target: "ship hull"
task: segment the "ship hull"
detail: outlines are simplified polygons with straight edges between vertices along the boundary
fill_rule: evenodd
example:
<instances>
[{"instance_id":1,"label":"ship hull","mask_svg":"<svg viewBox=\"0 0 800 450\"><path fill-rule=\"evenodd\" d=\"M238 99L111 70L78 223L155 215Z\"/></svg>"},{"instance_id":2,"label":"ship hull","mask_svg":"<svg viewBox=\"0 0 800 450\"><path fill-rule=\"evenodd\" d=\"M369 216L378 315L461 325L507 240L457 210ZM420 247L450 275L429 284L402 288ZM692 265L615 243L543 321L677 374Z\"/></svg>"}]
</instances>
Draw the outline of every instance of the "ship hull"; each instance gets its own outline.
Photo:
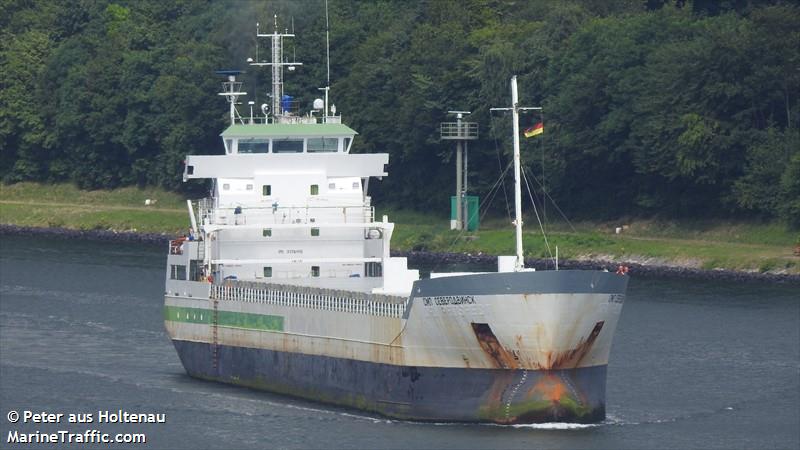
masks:
<instances>
[{"instance_id":1,"label":"ship hull","mask_svg":"<svg viewBox=\"0 0 800 450\"><path fill-rule=\"evenodd\" d=\"M216 345L200 342L173 340L177 352L188 374L193 377L243 386L369 411L393 418L407 420L454 422L491 422L503 424L554 422L593 423L605 419L606 365L554 370L494 369L404 366L332 357L236 346Z\"/></svg>"},{"instance_id":2,"label":"ship hull","mask_svg":"<svg viewBox=\"0 0 800 450\"><path fill-rule=\"evenodd\" d=\"M604 420L606 370L612 339L622 307L628 277L597 271L550 271L463 275L417 281L408 299L307 287L245 282L211 285L202 283L175 285L165 298L165 326L188 373L194 377L240 385L379 413L394 418L427 421L489 422L505 424L548 422L596 422Z\"/></svg>"}]
</instances>

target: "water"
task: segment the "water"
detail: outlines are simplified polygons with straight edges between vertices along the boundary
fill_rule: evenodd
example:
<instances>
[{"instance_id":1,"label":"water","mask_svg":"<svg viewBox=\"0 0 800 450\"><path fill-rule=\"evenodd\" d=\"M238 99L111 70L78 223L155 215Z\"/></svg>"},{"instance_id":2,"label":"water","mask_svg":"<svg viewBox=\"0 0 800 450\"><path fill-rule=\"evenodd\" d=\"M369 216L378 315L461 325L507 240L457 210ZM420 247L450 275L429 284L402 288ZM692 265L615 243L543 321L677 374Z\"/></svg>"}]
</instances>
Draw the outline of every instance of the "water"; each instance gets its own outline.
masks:
<instances>
[{"instance_id":1,"label":"water","mask_svg":"<svg viewBox=\"0 0 800 450\"><path fill-rule=\"evenodd\" d=\"M159 247L0 236L0 447L33 448L37 445L7 444L9 430L50 432L58 430L146 433L147 443L136 448L604 448L612 449L679 448L800 448L800 289L795 286L666 280L633 279L615 339L608 374L607 422L591 426L556 424L516 427L452 424L427 424L388 420L358 412L246 389L195 380L187 377L161 325L165 250ZM10 424L6 417L10 410L95 414L100 409L167 414L167 424Z\"/></svg>"}]
</instances>

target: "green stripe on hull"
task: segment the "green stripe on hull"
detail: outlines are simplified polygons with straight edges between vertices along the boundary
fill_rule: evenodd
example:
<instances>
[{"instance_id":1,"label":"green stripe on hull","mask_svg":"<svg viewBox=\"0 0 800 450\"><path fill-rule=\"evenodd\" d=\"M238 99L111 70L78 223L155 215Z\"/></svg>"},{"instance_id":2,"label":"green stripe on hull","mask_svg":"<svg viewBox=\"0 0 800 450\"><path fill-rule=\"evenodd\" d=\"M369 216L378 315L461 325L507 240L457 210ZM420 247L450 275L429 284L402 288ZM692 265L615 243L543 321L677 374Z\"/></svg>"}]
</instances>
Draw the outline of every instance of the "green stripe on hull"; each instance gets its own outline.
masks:
<instances>
[{"instance_id":1,"label":"green stripe on hull","mask_svg":"<svg viewBox=\"0 0 800 450\"><path fill-rule=\"evenodd\" d=\"M279 316L227 311L220 310L218 313L217 326L269 331L284 331L284 318ZM164 320L169 321L199 324L211 324L212 320L213 310L202 308L181 307L165 305L164 310Z\"/></svg>"}]
</instances>

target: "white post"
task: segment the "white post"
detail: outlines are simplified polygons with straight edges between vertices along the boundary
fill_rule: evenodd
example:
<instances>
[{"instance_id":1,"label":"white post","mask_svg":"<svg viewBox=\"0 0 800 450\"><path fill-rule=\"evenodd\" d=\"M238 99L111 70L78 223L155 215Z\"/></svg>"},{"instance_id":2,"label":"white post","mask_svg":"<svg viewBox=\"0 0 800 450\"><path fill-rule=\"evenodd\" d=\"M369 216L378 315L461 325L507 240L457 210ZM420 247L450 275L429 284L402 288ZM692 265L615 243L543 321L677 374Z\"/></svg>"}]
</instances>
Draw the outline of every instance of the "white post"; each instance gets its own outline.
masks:
<instances>
[{"instance_id":1,"label":"white post","mask_svg":"<svg viewBox=\"0 0 800 450\"><path fill-rule=\"evenodd\" d=\"M518 90L517 92L517 77L513 76L511 80L512 109L513 123L513 139L514 161L514 174L515 212L516 244L516 256L515 271L521 271L524 267L524 261L522 241L522 223L521 200L521 169L520 154L519 131Z\"/></svg>"},{"instance_id":2,"label":"white post","mask_svg":"<svg viewBox=\"0 0 800 450\"><path fill-rule=\"evenodd\" d=\"M193 207L191 200L186 200L190 218L193 234L198 237L198 229L196 220Z\"/></svg>"},{"instance_id":3,"label":"white post","mask_svg":"<svg viewBox=\"0 0 800 450\"><path fill-rule=\"evenodd\" d=\"M558 271L558 246L556 246L555 264L555 270Z\"/></svg>"},{"instance_id":4,"label":"white post","mask_svg":"<svg viewBox=\"0 0 800 450\"><path fill-rule=\"evenodd\" d=\"M235 124L236 109L235 106L236 97L233 95L235 91L235 76L231 75L228 79L230 83L230 95L229 99L230 105L230 113L231 125Z\"/></svg>"}]
</instances>

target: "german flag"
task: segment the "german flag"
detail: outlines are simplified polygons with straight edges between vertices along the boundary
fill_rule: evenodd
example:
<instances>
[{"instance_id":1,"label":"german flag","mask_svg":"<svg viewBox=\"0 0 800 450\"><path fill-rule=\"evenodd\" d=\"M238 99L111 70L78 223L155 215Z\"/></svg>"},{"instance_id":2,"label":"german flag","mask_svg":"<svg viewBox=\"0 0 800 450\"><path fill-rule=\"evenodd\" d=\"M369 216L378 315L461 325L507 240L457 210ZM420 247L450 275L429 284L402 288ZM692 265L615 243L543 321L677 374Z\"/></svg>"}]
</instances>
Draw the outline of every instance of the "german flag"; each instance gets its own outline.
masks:
<instances>
[{"instance_id":1,"label":"german flag","mask_svg":"<svg viewBox=\"0 0 800 450\"><path fill-rule=\"evenodd\" d=\"M543 126L543 122L540 122L535 125L524 130L524 137L529 138L543 133L544 128Z\"/></svg>"}]
</instances>

